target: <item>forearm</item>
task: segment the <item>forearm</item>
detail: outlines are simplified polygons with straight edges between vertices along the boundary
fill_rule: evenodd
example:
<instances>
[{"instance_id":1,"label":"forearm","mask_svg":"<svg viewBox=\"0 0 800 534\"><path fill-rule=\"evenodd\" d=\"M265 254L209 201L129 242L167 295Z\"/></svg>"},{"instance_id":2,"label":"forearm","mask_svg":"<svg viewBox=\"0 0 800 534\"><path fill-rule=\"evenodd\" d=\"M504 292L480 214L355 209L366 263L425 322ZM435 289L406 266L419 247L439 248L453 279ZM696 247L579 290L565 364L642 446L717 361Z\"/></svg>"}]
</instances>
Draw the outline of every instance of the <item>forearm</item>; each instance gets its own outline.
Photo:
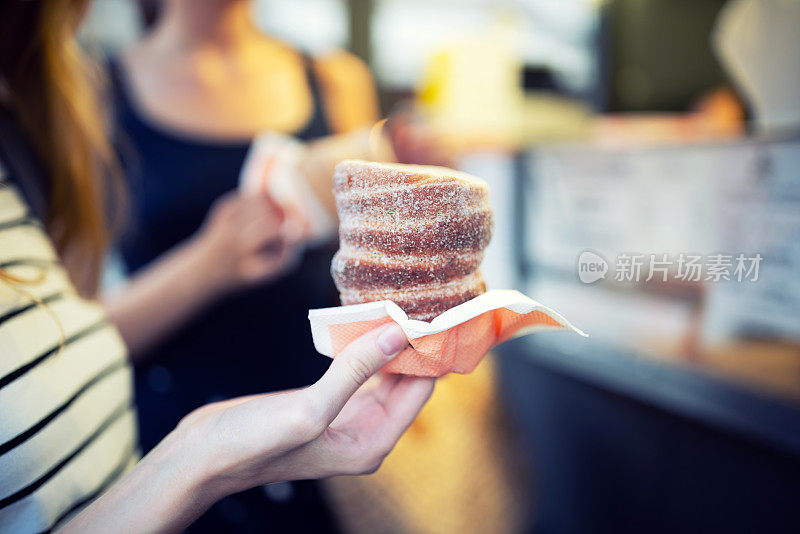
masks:
<instances>
[{"instance_id":1,"label":"forearm","mask_svg":"<svg viewBox=\"0 0 800 534\"><path fill-rule=\"evenodd\" d=\"M103 533L124 531L130 533L165 533L182 531L223 495L216 494L211 475L203 461L198 461L203 455L197 454L196 445L189 444L184 431L176 430L168 436L127 475L66 525L58 532L67 533Z\"/></svg>"},{"instance_id":2,"label":"forearm","mask_svg":"<svg viewBox=\"0 0 800 534\"><path fill-rule=\"evenodd\" d=\"M165 533L183 530L218 500L230 494L277 481L373 472L414 419L433 390L433 379L413 377L380 380L374 387L362 388L365 382L405 348L408 342L401 328L385 325L363 335L341 351L321 379L308 388L238 398L207 405L191 413L130 473L64 527L63 532L71 533L100 532Z\"/></svg>"},{"instance_id":3,"label":"forearm","mask_svg":"<svg viewBox=\"0 0 800 534\"><path fill-rule=\"evenodd\" d=\"M146 350L188 320L221 292L221 283L216 279L208 266L213 263L214 258L208 258L196 241L192 240L179 246L136 275L124 286L105 298L105 304L109 315L118 328L129 349L133 360L138 360Z\"/></svg>"}]
</instances>

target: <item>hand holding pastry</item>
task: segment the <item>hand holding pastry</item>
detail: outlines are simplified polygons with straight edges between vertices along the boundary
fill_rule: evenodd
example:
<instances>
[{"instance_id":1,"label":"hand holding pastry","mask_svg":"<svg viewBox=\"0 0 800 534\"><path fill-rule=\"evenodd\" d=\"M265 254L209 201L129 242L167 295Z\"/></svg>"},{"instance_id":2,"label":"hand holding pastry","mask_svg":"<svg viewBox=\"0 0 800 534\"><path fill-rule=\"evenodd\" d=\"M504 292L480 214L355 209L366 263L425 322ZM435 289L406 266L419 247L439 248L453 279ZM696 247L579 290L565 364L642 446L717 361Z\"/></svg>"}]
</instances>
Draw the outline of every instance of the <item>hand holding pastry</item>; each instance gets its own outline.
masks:
<instances>
[{"instance_id":1,"label":"hand holding pastry","mask_svg":"<svg viewBox=\"0 0 800 534\"><path fill-rule=\"evenodd\" d=\"M369 332L347 346L318 382L304 389L239 398L208 405L193 412L122 480L65 526L64 532L106 532L118 530L119 525L130 525L130 532L179 532L216 501L227 495L271 482L374 472L415 418L432 393L434 379L383 375L366 382L408 345L407 340L399 326L384 326Z\"/></svg>"},{"instance_id":2,"label":"hand holding pastry","mask_svg":"<svg viewBox=\"0 0 800 534\"><path fill-rule=\"evenodd\" d=\"M208 405L188 415L177 429L198 437L214 478L214 491L223 494L274 481L325 477L343 474L362 474L374 471L412 421L432 392L434 379L391 375L377 375L368 384L364 384L408 344L402 329L393 324L372 330L350 344L316 383L303 389L236 399Z\"/></svg>"}]
</instances>

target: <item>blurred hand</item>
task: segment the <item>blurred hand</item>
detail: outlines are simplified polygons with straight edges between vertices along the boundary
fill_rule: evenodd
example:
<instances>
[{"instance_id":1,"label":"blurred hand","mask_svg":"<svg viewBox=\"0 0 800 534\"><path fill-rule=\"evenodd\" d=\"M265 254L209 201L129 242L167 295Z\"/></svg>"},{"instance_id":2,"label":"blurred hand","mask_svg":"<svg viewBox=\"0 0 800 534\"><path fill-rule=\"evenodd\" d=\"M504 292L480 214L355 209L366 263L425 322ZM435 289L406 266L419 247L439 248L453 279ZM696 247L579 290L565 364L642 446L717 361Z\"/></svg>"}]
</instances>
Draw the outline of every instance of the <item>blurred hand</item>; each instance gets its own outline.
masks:
<instances>
[{"instance_id":1,"label":"blurred hand","mask_svg":"<svg viewBox=\"0 0 800 534\"><path fill-rule=\"evenodd\" d=\"M243 195L232 193L217 199L192 244L197 260L196 265L211 290L229 290L248 285L265 282L275 278L291 267L298 254L297 245L299 231L295 231L293 222L288 219L283 209L266 195Z\"/></svg>"},{"instance_id":2,"label":"blurred hand","mask_svg":"<svg viewBox=\"0 0 800 534\"><path fill-rule=\"evenodd\" d=\"M350 344L332 363L325 375L316 383L305 389L240 398L208 405L193 412L182 421L176 432L183 432L200 452L192 455L208 468L210 474L206 486L211 493L203 496L211 501L233 492L276 481L371 473L376 469L414 419L432 393L435 379L394 375L379 375L366 382L409 343L398 325L389 325L371 331Z\"/></svg>"},{"instance_id":3,"label":"blurred hand","mask_svg":"<svg viewBox=\"0 0 800 534\"><path fill-rule=\"evenodd\" d=\"M435 165L452 167L454 162L454 156L446 145L429 124L409 110L401 110L393 113L386 125L386 133L391 142L398 163L426 165Z\"/></svg>"}]
</instances>

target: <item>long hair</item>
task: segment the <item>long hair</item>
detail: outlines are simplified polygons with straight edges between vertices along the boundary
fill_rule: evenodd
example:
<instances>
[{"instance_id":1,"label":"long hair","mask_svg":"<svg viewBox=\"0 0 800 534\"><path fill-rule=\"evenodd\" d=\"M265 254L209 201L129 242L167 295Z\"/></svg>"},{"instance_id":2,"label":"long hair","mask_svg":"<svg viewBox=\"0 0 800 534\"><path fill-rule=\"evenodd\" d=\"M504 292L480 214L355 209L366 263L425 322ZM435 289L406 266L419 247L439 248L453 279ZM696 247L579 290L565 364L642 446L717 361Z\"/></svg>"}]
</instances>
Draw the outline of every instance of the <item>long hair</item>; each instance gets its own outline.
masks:
<instances>
[{"instance_id":1,"label":"long hair","mask_svg":"<svg viewBox=\"0 0 800 534\"><path fill-rule=\"evenodd\" d=\"M100 69L85 58L75 38L75 33L90 0L0 0L0 82L5 98L34 145L49 180L50 192L46 222L47 230L78 290L84 295L93 296L97 289L104 251L109 242L114 223L109 215L109 203L121 196L116 162L97 95L102 79Z\"/></svg>"}]
</instances>

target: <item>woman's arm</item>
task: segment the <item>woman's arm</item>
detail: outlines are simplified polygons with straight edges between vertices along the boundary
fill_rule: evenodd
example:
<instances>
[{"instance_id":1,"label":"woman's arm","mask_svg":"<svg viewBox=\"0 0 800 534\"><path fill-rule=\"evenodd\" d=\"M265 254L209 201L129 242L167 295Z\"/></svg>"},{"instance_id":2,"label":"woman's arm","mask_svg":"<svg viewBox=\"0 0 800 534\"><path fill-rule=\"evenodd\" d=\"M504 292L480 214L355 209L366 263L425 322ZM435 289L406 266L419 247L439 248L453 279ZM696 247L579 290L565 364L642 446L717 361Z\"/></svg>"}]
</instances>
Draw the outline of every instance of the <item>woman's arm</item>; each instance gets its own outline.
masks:
<instances>
[{"instance_id":1,"label":"woman's arm","mask_svg":"<svg viewBox=\"0 0 800 534\"><path fill-rule=\"evenodd\" d=\"M295 254L291 228L286 228L282 210L267 197L244 197L234 194L223 198L214 206L204 226L196 235L163 256L135 276L119 290L113 292L104 299L108 313L125 339L134 362L150 347L181 325L219 296L248 284L263 282L278 275L290 266Z\"/></svg>"},{"instance_id":2,"label":"woman's arm","mask_svg":"<svg viewBox=\"0 0 800 534\"><path fill-rule=\"evenodd\" d=\"M379 125L373 129L369 128L357 130L349 133L325 137L310 143L303 159L300 164L299 171L314 194L316 198L335 221L337 217L336 208L332 188L332 180L335 166L344 159L360 159L384 162L390 162L395 160L394 154L388 140L382 133L382 129Z\"/></svg>"},{"instance_id":3,"label":"woman's arm","mask_svg":"<svg viewBox=\"0 0 800 534\"><path fill-rule=\"evenodd\" d=\"M352 343L334 360L325 375L316 383L304 389L235 399L206 406L192 413L129 474L63 528L62 532L105 532L123 530L127 532L176 532L185 528L215 502L226 495L271 482L373 472L414 419L432 392L434 379L405 376L382 376L364 387L364 383L408 344L400 327L390 325L373 330Z\"/></svg>"},{"instance_id":4,"label":"woman's arm","mask_svg":"<svg viewBox=\"0 0 800 534\"><path fill-rule=\"evenodd\" d=\"M210 472L209 468L193 461L192 450L186 437L174 431L136 465L130 473L75 518L62 528L59 532L179 532L197 518L213 503Z\"/></svg>"},{"instance_id":5,"label":"woman's arm","mask_svg":"<svg viewBox=\"0 0 800 534\"><path fill-rule=\"evenodd\" d=\"M332 217L337 217L331 187L334 166L343 159L362 159L376 161L451 166L453 158L428 124L421 118L408 111L395 112L388 121L381 121L376 87L368 66L355 55L341 50L314 60L314 69L321 86L326 116L335 134L310 143L300 170L316 197Z\"/></svg>"}]
</instances>

